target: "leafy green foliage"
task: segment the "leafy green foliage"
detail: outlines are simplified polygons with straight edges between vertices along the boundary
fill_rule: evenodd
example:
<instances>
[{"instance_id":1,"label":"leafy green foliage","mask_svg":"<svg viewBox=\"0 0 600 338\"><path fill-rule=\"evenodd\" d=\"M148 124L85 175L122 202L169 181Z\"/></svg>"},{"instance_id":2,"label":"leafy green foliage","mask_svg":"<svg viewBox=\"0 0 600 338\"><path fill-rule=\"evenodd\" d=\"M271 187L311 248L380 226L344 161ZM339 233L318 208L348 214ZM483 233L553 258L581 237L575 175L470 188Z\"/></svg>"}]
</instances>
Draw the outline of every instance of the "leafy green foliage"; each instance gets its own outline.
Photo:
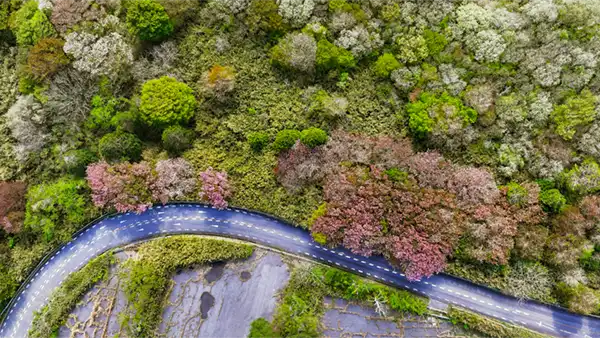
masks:
<instances>
[{"instance_id":1,"label":"leafy green foliage","mask_svg":"<svg viewBox=\"0 0 600 338\"><path fill-rule=\"evenodd\" d=\"M396 59L393 54L389 53L385 53L379 57L374 65L374 71L376 75L382 78L388 78L392 71L401 67L401 65Z\"/></svg>"},{"instance_id":2,"label":"leafy green foliage","mask_svg":"<svg viewBox=\"0 0 600 338\"><path fill-rule=\"evenodd\" d=\"M506 196L509 203L513 205L522 206L527 203L528 193L527 189L515 182L509 182L506 187L507 191Z\"/></svg>"},{"instance_id":3,"label":"leafy green foliage","mask_svg":"<svg viewBox=\"0 0 600 338\"><path fill-rule=\"evenodd\" d=\"M112 97L104 97L100 95L97 95L92 98L91 104L92 108L90 112L90 115L85 123L86 127L92 130L97 131L102 134L106 133L113 129L117 128L123 125L120 119L124 116L120 111L124 110L126 104L126 100Z\"/></svg>"},{"instance_id":4,"label":"leafy green foliage","mask_svg":"<svg viewBox=\"0 0 600 338\"><path fill-rule=\"evenodd\" d=\"M394 310L400 312L406 312L415 314L422 315L426 314L427 310L427 303L421 299L416 297L410 293L406 291L402 290L394 290L389 292L388 299L388 305Z\"/></svg>"},{"instance_id":5,"label":"leafy green foliage","mask_svg":"<svg viewBox=\"0 0 600 338\"><path fill-rule=\"evenodd\" d=\"M305 145L310 148L314 148L314 147L322 145L326 143L328 139L327 133L319 128L312 127L302 131L300 135L300 141Z\"/></svg>"},{"instance_id":6,"label":"leafy green foliage","mask_svg":"<svg viewBox=\"0 0 600 338\"><path fill-rule=\"evenodd\" d=\"M63 157L63 168L69 173L74 175L78 177L85 177L85 172L88 165L98 160L97 156L93 152L86 148L80 149L71 150L65 153Z\"/></svg>"},{"instance_id":7,"label":"leafy green foliage","mask_svg":"<svg viewBox=\"0 0 600 338\"><path fill-rule=\"evenodd\" d=\"M42 233L47 241L50 241L58 231L60 239L68 238L71 231L84 225L85 221L89 219L94 213L89 196L87 186L85 181L80 179L63 178L51 183L41 184L30 187L26 195L27 201L25 219L24 223L26 227L38 233Z\"/></svg>"},{"instance_id":8,"label":"leafy green foliage","mask_svg":"<svg viewBox=\"0 0 600 338\"><path fill-rule=\"evenodd\" d=\"M189 267L194 265L249 257L253 251L253 247L246 244L240 244L227 241L190 236L178 236L157 239L143 244L138 249L139 259L126 261L126 267L124 285L123 289L134 315L129 323L130 335L137 337L146 337L150 336L159 322L162 311L162 300L167 292L170 276L179 268Z\"/></svg>"},{"instance_id":9,"label":"leafy green foliage","mask_svg":"<svg viewBox=\"0 0 600 338\"><path fill-rule=\"evenodd\" d=\"M566 140L571 140L577 131L579 127L584 126L592 122L597 114L595 110L597 102L597 98L592 92L585 88L579 95L570 97L566 99L564 104L555 107L551 115L553 120L556 125L556 133Z\"/></svg>"},{"instance_id":10,"label":"leafy green foliage","mask_svg":"<svg viewBox=\"0 0 600 338\"><path fill-rule=\"evenodd\" d=\"M539 197L541 202L545 209L550 212L559 213L563 208L566 204L566 199L561 193L558 189L549 189L542 192Z\"/></svg>"},{"instance_id":11,"label":"leafy green foliage","mask_svg":"<svg viewBox=\"0 0 600 338\"><path fill-rule=\"evenodd\" d=\"M248 134L247 139L247 140L252 150L258 152L260 151L269 144L270 140L270 139L269 135L263 132L255 132Z\"/></svg>"},{"instance_id":12,"label":"leafy green foliage","mask_svg":"<svg viewBox=\"0 0 600 338\"><path fill-rule=\"evenodd\" d=\"M430 55L436 55L443 51L448 44L448 41L444 35L433 31L429 29L426 29L423 34L428 50Z\"/></svg>"},{"instance_id":13,"label":"leafy green foliage","mask_svg":"<svg viewBox=\"0 0 600 338\"><path fill-rule=\"evenodd\" d=\"M79 300L95 283L108 277L110 265L114 263L114 259L111 252L109 252L93 259L85 265L82 269L71 274L64 281L52 294L47 304L40 310L35 312L33 322L28 334L32 338L41 338L52 337L57 335L59 329L66 321L69 314L76 305Z\"/></svg>"},{"instance_id":14,"label":"leafy green foliage","mask_svg":"<svg viewBox=\"0 0 600 338\"><path fill-rule=\"evenodd\" d=\"M194 132L179 125L175 125L167 128L163 131L162 136L163 147L168 151L173 154L179 154L188 149L191 148L194 136Z\"/></svg>"},{"instance_id":15,"label":"leafy green foliage","mask_svg":"<svg viewBox=\"0 0 600 338\"><path fill-rule=\"evenodd\" d=\"M130 5L127 9L127 14L126 19L129 30L132 34L139 36L140 40L153 41L159 41L169 36L174 30L173 24L163 6L155 0L136 0L130 2Z\"/></svg>"},{"instance_id":16,"label":"leafy green foliage","mask_svg":"<svg viewBox=\"0 0 600 338\"><path fill-rule=\"evenodd\" d=\"M38 6L37 1L32 0L25 3L18 11L14 12L10 19L10 26L16 38L18 44L23 46L34 45L39 41L44 38L56 36L56 32L54 28L44 12L38 10Z\"/></svg>"},{"instance_id":17,"label":"leafy green foliage","mask_svg":"<svg viewBox=\"0 0 600 338\"><path fill-rule=\"evenodd\" d=\"M356 62L351 52L348 51L343 48L337 46L325 39L320 39L317 44L316 61L317 68L324 72L331 70L345 70L353 68L356 66Z\"/></svg>"},{"instance_id":18,"label":"leafy green foliage","mask_svg":"<svg viewBox=\"0 0 600 338\"><path fill-rule=\"evenodd\" d=\"M197 104L191 88L185 84L171 77L165 76L158 79L149 80L143 85L142 90L140 107L141 119L150 126L161 129L176 124L186 124L193 115Z\"/></svg>"},{"instance_id":19,"label":"leafy green foliage","mask_svg":"<svg viewBox=\"0 0 600 338\"><path fill-rule=\"evenodd\" d=\"M272 38L275 38L283 35L288 28L278 11L279 5L273 0L252 0L249 5L247 10L248 14L245 19L245 21L251 32L256 33L260 32L267 35Z\"/></svg>"},{"instance_id":20,"label":"leafy green foliage","mask_svg":"<svg viewBox=\"0 0 600 338\"><path fill-rule=\"evenodd\" d=\"M261 317L255 320L251 323L250 330L248 338L274 338L279 337L275 332L271 324L265 319Z\"/></svg>"},{"instance_id":21,"label":"leafy green foliage","mask_svg":"<svg viewBox=\"0 0 600 338\"><path fill-rule=\"evenodd\" d=\"M439 96L428 92L423 92L419 97L417 101L407 104L406 109L409 115L409 127L414 134L421 137L426 135L435 129L443 131L449 128L449 123L453 120L457 120L462 123L463 128L477 120L477 112L473 109L465 106L460 99L452 96L445 92Z\"/></svg>"},{"instance_id":22,"label":"leafy green foliage","mask_svg":"<svg viewBox=\"0 0 600 338\"><path fill-rule=\"evenodd\" d=\"M99 148L100 155L107 161L111 162L120 161L136 161L140 159L142 150L142 143L136 135L129 133L120 131L116 131L105 135L100 139Z\"/></svg>"},{"instance_id":23,"label":"leafy green foliage","mask_svg":"<svg viewBox=\"0 0 600 338\"><path fill-rule=\"evenodd\" d=\"M574 165L570 170L563 173L562 176L563 183L567 191L572 194L581 196L586 194L593 193L600 190L600 166L592 159L587 159L580 165Z\"/></svg>"},{"instance_id":24,"label":"leafy green foliage","mask_svg":"<svg viewBox=\"0 0 600 338\"><path fill-rule=\"evenodd\" d=\"M301 133L296 130L280 130L277 134L273 143L272 144L272 148L278 152L292 148L296 142L301 137Z\"/></svg>"},{"instance_id":25,"label":"leafy green foliage","mask_svg":"<svg viewBox=\"0 0 600 338\"><path fill-rule=\"evenodd\" d=\"M384 172L388 178L389 179L394 182L399 183L405 183L408 179L408 174L407 172L394 167L386 170Z\"/></svg>"}]
</instances>

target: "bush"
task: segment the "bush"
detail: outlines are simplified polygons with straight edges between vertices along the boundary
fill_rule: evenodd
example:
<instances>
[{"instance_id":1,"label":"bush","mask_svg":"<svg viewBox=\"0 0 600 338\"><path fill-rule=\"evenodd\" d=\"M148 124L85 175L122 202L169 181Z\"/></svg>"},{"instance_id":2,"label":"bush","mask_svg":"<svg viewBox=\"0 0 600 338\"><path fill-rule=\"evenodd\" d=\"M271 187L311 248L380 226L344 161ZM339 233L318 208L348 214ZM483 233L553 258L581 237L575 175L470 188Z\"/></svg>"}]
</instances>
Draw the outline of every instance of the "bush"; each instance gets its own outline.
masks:
<instances>
[{"instance_id":1,"label":"bush","mask_svg":"<svg viewBox=\"0 0 600 338\"><path fill-rule=\"evenodd\" d=\"M197 104L191 88L185 84L178 81L171 77L166 76L148 81L143 85L140 108L141 117L144 122L153 127L162 129L175 124L186 124L193 115Z\"/></svg>"},{"instance_id":2,"label":"bush","mask_svg":"<svg viewBox=\"0 0 600 338\"><path fill-rule=\"evenodd\" d=\"M391 53L386 53L379 57L375 64L373 68L376 75L382 78L389 78L391 72L401 67L401 65Z\"/></svg>"},{"instance_id":3,"label":"bush","mask_svg":"<svg viewBox=\"0 0 600 338\"><path fill-rule=\"evenodd\" d=\"M563 209L566 204L566 199L561 193L558 189L548 189L539 194L539 198L545 210L549 212L559 213Z\"/></svg>"},{"instance_id":4,"label":"bush","mask_svg":"<svg viewBox=\"0 0 600 338\"><path fill-rule=\"evenodd\" d=\"M65 280L52 294L47 304L41 310L34 312L34 318L27 336L34 338L40 338L53 337L58 330L64 323L69 314L83 295L96 283L101 280L106 279L109 275L109 269L113 261L112 253L107 253L91 260L80 270L69 275Z\"/></svg>"},{"instance_id":5,"label":"bush","mask_svg":"<svg viewBox=\"0 0 600 338\"><path fill-rule=\"evenodd\" d=\"M302 131L300 135L300 141L305 145L311 148L322 145L326 143L328 139L327 133L319 128L312 127Z\"/></svg>"},{"instance_id":6,"label":"bush","mask_svg":"<svg viewBox=\"0 0 600 338\"><path fill-rule=\"evenodd\" d=\"M56 230L61 230L61 239L68 238L74 229L81 227L93 214L86 184L84 180L67 178L63 178L51 183L42 184L30 187L27 193L27 199L25 219L25 226L29 228L35 232L42 233L47 241L53 239Z\"/></svg>"},{"instance_id":7,"label":"bush","mask_svg":"<svg viewBox=\"0 0 600 338\"><path fill-rule=\"evenodd\" d=\"M265 319L261 317L255 320L251 323L250 330L248 338L271 338L278 337L273 328L270 322Z\"/></svg>"},{"instance_id":8,"label":"bush","mask_svg":"<svg viewBox=\"0 0 600 338\"><path fill-rule=\"evenodd\" d=\"M166 128L162 134L162 138L163 146L167 151L173 154L179 154L188 149L191 148L194 137L194 132L179 125L177 125Z\"/></svg>"},{"instance_id":9,"label":"bush","mask_svg":"<svg viewBox=\"0 0 600 338\"><path fill-rule=\"evenodd\" d=\"M522 206L527 203L528 195L528 191L522 186L514 182L510 182L506 187L506 196L509 203L513 205Z\"/></svg>"},{"instance_id":10,"label":"bush","mask_svg":"<svg viewBox=\"0 0 600 338\"><path fill-rule=\"evenodd\" d=\"M597 114L595 110L595 107L598 101L597 97L589 90L585 89L577 96L572 96L566 99L564 104L558 106L551 112L551 117L556 125L556 133L566 140L571 140L575 134L578 127L586 125L594 121Z\"/></svg>"},{"instance_id":11,"label":"bush","mask_svg":"<svg viewBox=\"0 0 600 338\"><path fill-rule=\"evenodd\" d=\"M202 200L207 201L213 206L219 209L225 209L228 205L226 198L230 197L232 194L231 188L229 183L227 173L222 171L215 171L211 166L208 169L200 173L200 179L202 186L199 196Z\"/></svg>"},{"instance_id":12,"label":"bush","mask_svg":"<svg viewBox=\"0 0 600 338\"><path fill-rule=\"evenodd\" d=\"M138 0L130 2L132 4L128 7L126 19L129 29L131 33L138 36L141 40L150 41L159 41L167 37L172 33L174 28L170 19L163 6L154 0Z\"/></svg>"},{"instance_id":13,"label":"bush","mask_svg":"<svg viewBox=\"0 0 600 338\"><path fill-rule=\"evenodd\" d=\"M29 52L27 60L27 69L36 79L41 80L56 73L61 67L68 64L69 60L63 51L64 41L54 38L44 38L37 43Z\"/></svg>"},{"instance_id":14,"label":"bush","mask_svg":"<svg viewBox=\"0 0 600 338\"><path fill-rule=\"evenodd\" d=\"M415 296L407 291L399 290L394 290L389 293L388 298L388 305L394 310L400 312L407 312L419 315L424 315L427 311L428 306L427 302L420 298Z\"/></svg>"},{"instance_id":15,"label":"bush","mask_svg":"<svg viewBox=\"0 0 600 338\"><path fill-rule=\"evenodd\" d=\"M117 164L112 166L105 162L100 162L89 165L86 171L86 179L88 184L91 189L91 197L95 206L99 208L114 208L119 212L142 212L152 205L153 198L161 193L152 191L151 188L163 190L163 187L168 188L168 185L157 186L155 177L150 166L147 162L143 162L131 164L126 162Z\"/></svg>"},{"instance_id":16,"label":"bush","mask_svg":"<svg viewBox=\"0 0 600 338\"><path fill-rule=\"evenodd\" d=\"M254 132L247 135L247 141L250 145L251 149L257 152L261 151L265 146L269 143L270 139L269 135L264 132Z\"/></svg>"},{"instance_id":17,"label":"bush","mask_svg":"<svg viewBox=\"0 0 600 338\"><path fill-rule=\"evenodd\" d=\"M32 0L27 2L17 11L11 16L10 23L11 28L16 38L18 44L23 46L30 45L34 45L43 38L52 37L56 35L56 31L47 17L42 11L38 10L38 4L36 0Z\"/></svg>"},{"instance_id":18,"label":"bush","mask_svg":"<svg viewBox=\"0 0 600 338\"><path fill-rule=\"evenodd\" d=\"M122 101L116 98L108 97L110 98L105 98L99 95L97 95L92 98L91 103L92 108L85 124L87 128L98 131L101 133L108 133L114 126L115 128L114 118L118 113L121 108Z\"/></svg>"},{"instance_id":19,"label":"bush","mask_svg":"<svg viewBox=\"0 0 600 338\"><path fill-rule=\"evenodd\" d=\"M102 137L99 142L99 152L102 157L109 162L120 161L130 161L128 160L136 161L140 159L142 148L142 143L136 135L120 131L116 131L108 134Z\"/></svg>"},{"instance_id":20,"label":"bush","mask_svg":"<svg viewBox=\"0 0 600 338\"><path fill-rule=\"evenodd\" d=\"M296 130L282 130L278 132L272 145L273 149L278 152L280 151L287 150L293 147L297 140L301 137L301 133Z\"/></svg>"},{"instance_id":21,"label":"bush","mask_svg":"<svg viewBox=\"0 0 600 338\"><path fill-rule=\"evenodd\" d=\"M88 149L78 149L69 151L63 155L63 168L69 173L79 177L84 177L88 165L98 160L96 155Z\"/></svg>"},{"instance_id":22,"label":"bush","mask_svg":"<svg viewBox=\"0 0 600 338\"><path fill-rule=\"evenodd\" d=\"M459 98L453 97L446 93L438 95L426 92L420 95L418 100L407 104L406 109L409 115L409 127L416 136L422 137L434 131L443 133L447 132L454 124L458 124L464 127L474 123L477 119L477 112L473 109L465 106Z\"/></svg>"},{"instance_id":23,"label":"bush","mask_svg":"<svg viewBox=\"0 0 600 338\"><path fill-rule=\"evenodd\" d=\"M356 62L351 52L342 48L338 47L325 39L321 39L317 44L316 57L316 64L319 70L324 72L335 69L338 70L347 70L356 66Z\"/></svg>"},{"instance_id":24,"label":"bush","mask_svg":"<svg viewBox=\"0 0 600 338\"><path fill-rule=\"evenodd\" d=\"M293 70L309 74L314 73L316 59L317 45L313 36L302 33L295 33L291 34L287 34L284 38L280 40L278 44L272 48L270 54L271 58L271 62L275 65L286 69Z\"/></svg>"},{"instance_id":25,"label":"bush","mask_svg":"<svg viewBox=\"0 0 600 338\"><path fill-rule=\"evenodd\" d=\"M565 189L570 193L579 196L596 192L600 189L600 166L592 159L587 159L580 165L574 165L569 171L562 173L562 179Z\"/></svg>"},{"instance_id":26,"label":"bush","mask_svg":"<svg viewBox=\"0 0 600 338\"><path fill-rule=\"evenodd\" d=\"M408 173L405 171L401 170L397 168L391 168L383 172L387 175L388 179L392 181L392 182L401 183L407 182L408 178Z\"/></svg>"},{"instance_id":27,"label":"bush","mask_svg":"<svg viewBox=\"0 0 600 338\"><path fill-rule=\"evenodd\" d=\"M311 97L311 104L309 108L309 116L318 120L330 121L342 118L342 117L346 116L349 104L346 98L338 96L331 96L324 90L319 90Z\"/></svg>"}]
</instances>

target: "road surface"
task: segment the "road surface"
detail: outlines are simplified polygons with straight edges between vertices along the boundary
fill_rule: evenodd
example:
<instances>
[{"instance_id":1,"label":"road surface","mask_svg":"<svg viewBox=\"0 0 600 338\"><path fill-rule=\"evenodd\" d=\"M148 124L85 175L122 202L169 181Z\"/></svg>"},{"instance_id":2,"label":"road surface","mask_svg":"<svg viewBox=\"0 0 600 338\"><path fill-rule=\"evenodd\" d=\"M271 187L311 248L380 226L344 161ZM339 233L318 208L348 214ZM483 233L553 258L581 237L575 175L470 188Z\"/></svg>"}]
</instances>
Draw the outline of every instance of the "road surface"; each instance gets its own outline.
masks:
<instances>
[{"instance_id":1,"label":"road surface","mask_svg":"<svg viewBox=\"0 0 600 338\"><path fill-rule=\"evenodd\" d=\"M549 335L564 337L600 337L600 319L573 314L559 308L531 302L522 302L491 290L441 273L417 282L409 282L401 272L397 271L381 257L361 257L343 249L332 250L321 246L314 242L307 231L278 220L263 215L236 209L218 210L202 204L171 204L163 206L156 206L140 214L130 213L117 215L101 220L81 233L48 260L26 285L9 309L5 320L0 327L0 337L25 338L33 317L33 313L44 305L51 293L70 273L79 269L91 259L107 250L154 236L190 233L227 236L249 241L305 257L309 259L348 270L358 274L420 294L443 303L460 306L500 320L518 324Z\"/></svg>"}]
</instances>

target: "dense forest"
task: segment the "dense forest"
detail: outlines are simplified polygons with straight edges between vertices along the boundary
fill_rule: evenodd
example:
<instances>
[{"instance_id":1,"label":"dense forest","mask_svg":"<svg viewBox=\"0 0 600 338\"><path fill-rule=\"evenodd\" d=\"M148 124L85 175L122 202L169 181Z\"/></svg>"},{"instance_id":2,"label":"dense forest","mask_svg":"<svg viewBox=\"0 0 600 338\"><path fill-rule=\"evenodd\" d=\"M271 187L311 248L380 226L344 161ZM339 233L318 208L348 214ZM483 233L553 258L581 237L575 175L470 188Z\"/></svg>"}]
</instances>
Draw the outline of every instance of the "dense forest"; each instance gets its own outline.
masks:
<instances>
[{"instance_id":1,"label":"dense forest","mask_svg":"<svg viewBox=\"0 0 600 338\"><path fill-rule=\"evenodd\" d=\"M407 1L401 0L6 0L0 6L0 304L6 304L39 260L91 220L105 212L142 212L153 204L177 200L203 200L223 209L230 204L271 213L309 229L317 242L332 246L341 245L363 255L382 254L414 279L443 271L497 288L514 296L559 304L582 314L600 313L600 130L600 0Z\"/></svg>"}]
</instances>

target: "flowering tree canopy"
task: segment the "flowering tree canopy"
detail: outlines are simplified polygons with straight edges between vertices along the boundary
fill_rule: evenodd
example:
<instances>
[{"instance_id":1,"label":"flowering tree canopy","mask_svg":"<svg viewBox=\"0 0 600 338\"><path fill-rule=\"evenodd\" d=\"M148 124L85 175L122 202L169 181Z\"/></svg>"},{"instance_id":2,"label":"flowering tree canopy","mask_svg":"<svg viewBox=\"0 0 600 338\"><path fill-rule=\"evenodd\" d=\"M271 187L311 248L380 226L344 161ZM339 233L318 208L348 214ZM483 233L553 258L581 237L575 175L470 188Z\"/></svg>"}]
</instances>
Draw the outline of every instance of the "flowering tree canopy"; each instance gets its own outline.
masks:
<instances>
[{"instance_id":1,"label":"flowering tree canopy","mask_svg":"<svg viewBox=\"0 0 600 338\"><path fill-rule=\"evenodd\" d=\"M214 170L211 166L208 169L200 173L200 179L202 183L202 188L199 196L202 200L206 200L218 209L225 209L228 205L226 198L231 197L231 189L227 177L227 173Z\"/></svg>"}]
</instances>

